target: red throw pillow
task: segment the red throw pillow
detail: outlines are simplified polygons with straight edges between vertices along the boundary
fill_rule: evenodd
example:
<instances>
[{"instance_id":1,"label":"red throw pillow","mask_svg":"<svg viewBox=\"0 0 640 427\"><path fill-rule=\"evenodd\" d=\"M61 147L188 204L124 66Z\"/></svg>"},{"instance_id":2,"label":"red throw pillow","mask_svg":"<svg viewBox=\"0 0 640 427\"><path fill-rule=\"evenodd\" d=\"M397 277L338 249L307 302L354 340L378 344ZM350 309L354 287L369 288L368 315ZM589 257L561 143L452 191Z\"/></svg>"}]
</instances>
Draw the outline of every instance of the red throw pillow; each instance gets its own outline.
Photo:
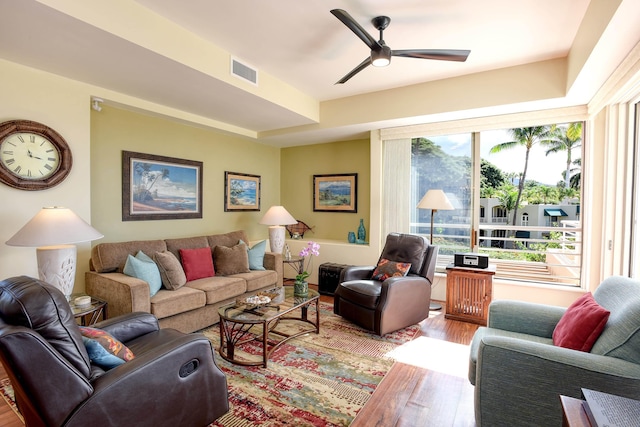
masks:
<instances>
[{"instance_id":1,"label":"red throw pillow","mask_svg":"<svg viewBox=\"0 0 640 427\"><path fill-rule=\"evenodd\" d=\"M382 258L379 262L373 273L372 280L383 281L391 277L401 277L406 276L411 266L411 263L394 262L387 259Z\"/></svg>"},{"instance_id":2,"label":"red throw pillow","mask_svg":"<svg viewBox=\"0 0 640 427\"><path fill-rule=\"evenodd\" d=\"M180 249L180 253L182 264L186 277L187 281L190 281L202 278L215 276L215 274L211 249L208 246L203 248L191 249Z\"/></svg>"},{"instance_id":3,"label":"red throw pillow","mask_svg":"<svg viewBox=\"0 0 640 427\"><path fill-rule=\"evenodd\" d=\"M581 351L589 352L602 332L609 318L610 312L599 305L594 299L591 293L589 292L576 300L573 304L571 304L556 326L553 333L553 341L554 345Z\"/></svg>"}]
</instances>

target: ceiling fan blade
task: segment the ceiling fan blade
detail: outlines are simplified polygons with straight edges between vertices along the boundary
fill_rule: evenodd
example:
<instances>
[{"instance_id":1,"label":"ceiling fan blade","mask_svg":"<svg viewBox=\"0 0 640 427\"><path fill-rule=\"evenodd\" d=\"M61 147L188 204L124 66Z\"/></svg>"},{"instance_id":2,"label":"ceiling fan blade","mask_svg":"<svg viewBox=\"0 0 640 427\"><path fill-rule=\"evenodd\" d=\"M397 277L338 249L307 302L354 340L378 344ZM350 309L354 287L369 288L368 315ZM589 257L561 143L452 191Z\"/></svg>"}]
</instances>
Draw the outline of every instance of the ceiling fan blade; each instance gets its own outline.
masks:
<instances>
[{"instance_id":1,"label":"ceiling fan blade","mask_svg":"<svg viewBox=\"0 0 640 427\"><path fill-rule=\"evenodd\" d=\"M470 50L461 50L439 49L411 49L409 50L392 50L391 55L393 56L426 59L442 60L464 62L470 53Z\"/></svg>"},{"instance_id":2,"label":"ceiling fan blade","mask_svg":"<svg viewBox=\"0 0 640 427\"><path fill-rule=\"evenodd\" d=\"M380 49L382 46L361 26L345 11L341 9L334 9L330 12L351 30L354 33L372 50Z\"/></svg>"},{"instance_id":3,"label":"ceiling fan blade","mask_svg":"<svg viewBox=\"0 0 640 427\"><path fill-rule=\"evenodd\" d=\"M356 67L337 82L334 84L343 84L371 64L371 59L369 56Z\"/></svg>"}]
</instances>

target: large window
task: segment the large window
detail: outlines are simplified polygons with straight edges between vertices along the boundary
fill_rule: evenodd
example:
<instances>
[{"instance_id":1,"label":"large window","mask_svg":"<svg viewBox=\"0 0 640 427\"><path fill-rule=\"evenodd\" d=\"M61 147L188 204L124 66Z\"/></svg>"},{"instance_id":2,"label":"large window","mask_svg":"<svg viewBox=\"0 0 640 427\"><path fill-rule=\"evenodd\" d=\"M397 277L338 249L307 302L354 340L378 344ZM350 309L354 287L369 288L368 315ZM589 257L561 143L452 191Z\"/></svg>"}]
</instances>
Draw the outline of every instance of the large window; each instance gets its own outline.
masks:
<instances>
[{"instance_id":1,"label":"large window","mask_svg":"<svg viewBox=\"0 0 640 427\"><path fill-rule=\"evenodd\" d=\"M583 127L582 122L574 122L444 135L430 135L416 136L405 142L411 144L411 232L425 235L440 247L438 266L442 268L452 261L454 253L471 251L487 254L497 266L497 277L574 286L579 285L581 267L582 229L580 214ZM453 206L453 210L437 210L433 216L433 236L431 236L431 210L415 208L423 196L430 188L443 190ZM387 210L386 215L394 215L394 210ZM385 172L385 179L394 178Z\"/></svg>"}]
</instances>

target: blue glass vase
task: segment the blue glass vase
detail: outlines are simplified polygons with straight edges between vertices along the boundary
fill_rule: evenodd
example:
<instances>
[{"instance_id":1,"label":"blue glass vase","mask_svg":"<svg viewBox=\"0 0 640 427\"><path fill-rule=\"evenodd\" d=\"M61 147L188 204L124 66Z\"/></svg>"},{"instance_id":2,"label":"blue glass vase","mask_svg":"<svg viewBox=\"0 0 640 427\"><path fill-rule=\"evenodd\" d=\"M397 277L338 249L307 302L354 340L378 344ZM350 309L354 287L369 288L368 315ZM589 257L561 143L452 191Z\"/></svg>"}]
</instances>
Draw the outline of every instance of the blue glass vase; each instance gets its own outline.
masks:
<instances>
[{"instance_id":1,"label":"blue glass vase","mask_svg":"<svg viewBox=\"0 0 640 427\"><path fill-rule=\"evenodd\" d=\"M360 223L358 228L357 237L358 235L358 240L363 241L363 242L366 241L366 230L364 224L363 219L360 219Z\"/></svg>"},{"instance_id":2,"label":"blue glass vase","mask_svg":"<svg viewBox=\"0 0 640 427\"><path fill-rule=\"evenodd\" d=\"M348 232L348 242L351 243L355 243L356 241L355 233L353 231L349 231L351 232Z\"/></svg>"}]
</instances>

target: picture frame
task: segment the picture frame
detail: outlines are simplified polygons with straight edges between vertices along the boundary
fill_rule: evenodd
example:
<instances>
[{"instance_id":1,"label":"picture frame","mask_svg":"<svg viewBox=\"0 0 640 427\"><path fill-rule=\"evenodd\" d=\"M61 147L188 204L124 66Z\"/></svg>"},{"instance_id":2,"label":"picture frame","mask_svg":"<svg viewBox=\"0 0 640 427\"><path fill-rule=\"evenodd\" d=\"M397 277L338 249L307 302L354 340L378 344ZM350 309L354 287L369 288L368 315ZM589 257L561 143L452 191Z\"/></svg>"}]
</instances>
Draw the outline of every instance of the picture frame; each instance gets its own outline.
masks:
<instances>
[{"instance_id":1,"label":"picture frame","mask_svg":"<svg viewBox=\"0 0 640 427\"><path fill-rule=\"evenodd\" d=\"M243 211L259 211L261 199L261 176L235 172L225 171L224 206L224 212Z\"/></svg>"},{"instance_id":2,"label":"picture frame","mask_svg":"<svg viewBox=\"0 0 640 427\"><path fill-rule=\"evenodd\" d=\"M136 152L122 151L122 221L189 219L203 218L202 202L203 162Z\"/></svg>"},{"instance_id":3,"label":"picture frame","mask_svg":"<svg viewBox=\"0 0 640 427\"><path fill-rule=\"evenodd\" d=\"M339 174L317 175L313 175L313 211L324 212L334 212L357 213L357 173L348 173L346 174Z\"/></svg>"}]
</instances>

